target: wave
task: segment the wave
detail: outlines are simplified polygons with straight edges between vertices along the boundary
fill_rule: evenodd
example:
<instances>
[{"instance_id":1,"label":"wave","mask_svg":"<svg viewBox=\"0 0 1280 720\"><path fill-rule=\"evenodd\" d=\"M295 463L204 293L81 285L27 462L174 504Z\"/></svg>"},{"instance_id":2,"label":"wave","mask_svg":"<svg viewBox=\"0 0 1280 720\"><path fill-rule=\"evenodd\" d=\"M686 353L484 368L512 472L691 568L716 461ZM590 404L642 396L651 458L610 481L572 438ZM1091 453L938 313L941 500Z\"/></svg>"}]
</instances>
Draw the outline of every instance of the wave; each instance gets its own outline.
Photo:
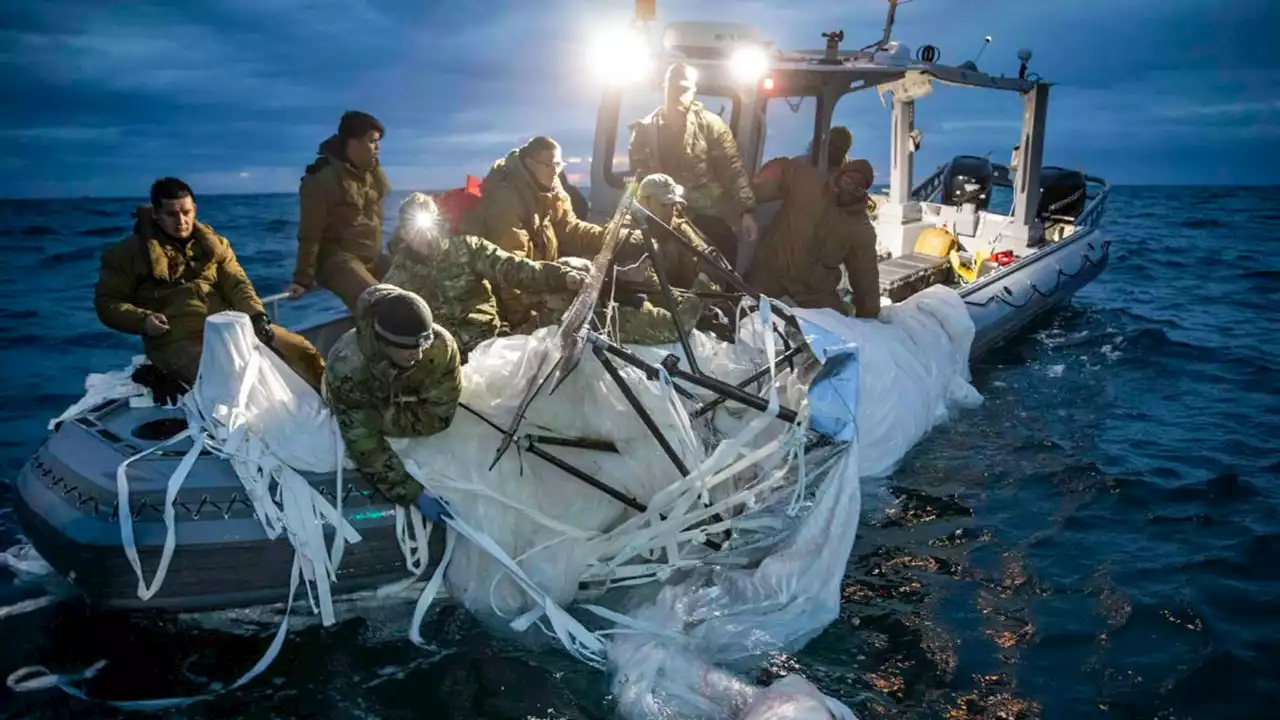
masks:
<instances>
[{"instance_id":1,"label":"wave","mask_svg":"<svg viewBox=\"0 0 1280 720\"><path fill-rule=\"evenodd\" d=\"M118 225L108 226L99 227L78 231L77 234L82 236L97 237L123 237L129 234L131 231L129 227Z\"/></svg>"},{"instance_id":2,"label":"wave","mask_svg":"<svg viewBox=\"0 0 1280 720\"><path fill-rule=\"evenodd\" d=\"M61 235L60 231L48 226L40 225L31 225L25 227L19 231L19 235L27 237L51 237Z\"/></svg>"}]
</instances>

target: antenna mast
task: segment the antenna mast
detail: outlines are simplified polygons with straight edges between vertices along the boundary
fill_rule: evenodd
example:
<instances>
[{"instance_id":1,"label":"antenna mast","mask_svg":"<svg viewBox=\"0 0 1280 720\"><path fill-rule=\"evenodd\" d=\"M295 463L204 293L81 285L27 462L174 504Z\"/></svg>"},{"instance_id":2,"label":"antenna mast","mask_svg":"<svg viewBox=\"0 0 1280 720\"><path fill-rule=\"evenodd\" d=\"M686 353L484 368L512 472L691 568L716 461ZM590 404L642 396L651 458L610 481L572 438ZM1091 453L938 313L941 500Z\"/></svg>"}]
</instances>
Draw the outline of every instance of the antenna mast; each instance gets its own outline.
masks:
<instances>
[{"instance_id":1,"label":"antenna mast","mask_svg":"<svg viewBox=\"0 0 1280 720\"><path fill-rule=\"evenodd\" d=\"M889 6L886 22L882 38L876 46L878 50L884 50L890 41L892 29L895 20L896 10L900 0L888 0Z\"/></svg>"}]
</instances>

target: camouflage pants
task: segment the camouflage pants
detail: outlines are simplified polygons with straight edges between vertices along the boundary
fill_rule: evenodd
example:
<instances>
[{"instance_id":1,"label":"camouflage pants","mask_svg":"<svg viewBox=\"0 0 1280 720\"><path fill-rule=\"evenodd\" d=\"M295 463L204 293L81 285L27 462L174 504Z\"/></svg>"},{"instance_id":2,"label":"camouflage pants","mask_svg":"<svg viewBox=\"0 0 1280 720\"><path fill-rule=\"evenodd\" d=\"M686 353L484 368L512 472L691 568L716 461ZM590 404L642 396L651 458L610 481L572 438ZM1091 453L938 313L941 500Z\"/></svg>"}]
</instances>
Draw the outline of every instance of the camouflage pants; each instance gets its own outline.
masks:
<instances>
[{"instance_id":1,"label":"camouflage pants","mask_svg":"<svg viewBox=\"0 0 1280 720\"><path fill-rule=\"evenodd\" d=\"M358 298L365 290L379 283L389 270L391 263L391 257L383 252L371 265L365 265L361 260L350 254L340 252L327 257L321 262L316 281L318 285L338 295L350 311L354 312Z\"/></svg>"},{"instance_id":2,"label":"camouflage pants","mask_svg":"<svg viewBox=\"0 0 1280 720\"><path fill-rule=\"evenodd\" d=\"M300 335L273 324L274 340L271 349L309 385L319 392L324 370L324 360L314 346ZM194 384L202 353L203 335L172 341L148 353L148 358L157 368L189 385Z\"/></svg>"}]
</instances>

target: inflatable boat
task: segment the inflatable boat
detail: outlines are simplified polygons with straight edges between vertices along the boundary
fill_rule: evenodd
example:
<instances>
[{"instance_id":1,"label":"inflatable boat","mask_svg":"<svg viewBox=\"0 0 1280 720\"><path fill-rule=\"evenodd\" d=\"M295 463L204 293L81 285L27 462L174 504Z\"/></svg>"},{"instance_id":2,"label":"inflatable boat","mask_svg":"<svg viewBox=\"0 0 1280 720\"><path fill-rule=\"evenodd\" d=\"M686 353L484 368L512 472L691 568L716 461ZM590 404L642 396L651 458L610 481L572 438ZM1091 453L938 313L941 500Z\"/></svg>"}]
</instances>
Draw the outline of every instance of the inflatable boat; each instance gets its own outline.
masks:
<instances>
[{"instance_id":1,"label":"inflatable boat","mask_svg":"<svg viewBox=\"0 0 1280 720\"><path fill-rule=\"evenodd\" d=\"M888 308L940 289L959 294L973 326L972 340L962 343L966 357L984 354L1067 301L1106 267L1110 242L1098 230L1108 191L1105 181L1076 171L1041 166L1049 84L1026 79L1026 58L1018 77L993 76L970 67L947 67L931 61L929 52L914 60L898 42L847 54L830 45L824 53L768 53L753 75L738 68L741 53L726 38L758 38L755 28L675 23L668 27L665 60L683 59L700 69L702 93L735 97L732 127L752 172L761 160L766 104L801 97L817 98L813 159L823 165L832 110L843 94L872 87L893 95L893 143L889 193L875 197L875 222L883 255L880 265L881 291ZM110 608L184 611L253 605L286 600L294 547L266 534L241 481L228 461L205 449L188 458L192 439L173 440L188 429L185 413L117 397L77 408L51 425L49 435L15 479L18 515L27 538L43 558L93 602ZM977 157L959 156L913 188L910 162L921 137L914 129L913 102L927 94L932 82L1020 93L1024 102L1024 125L1014 170ZM301 473L317 494L340 512L362 541L348 547L336 569L335 594L359 592L405 578L405 553L394 507L353 472L339 490L334 475ZM599 110L590 197L594 207L623 207L626 172L614 167L621 97L633 88L619 85L607 89ZM166 554L166 541L173 542L167 577L154 593L141 592L131 559L122 548L120 513L128 513L140 565L154 569ZM336 318L298 330L324 354L352 324L350 318ZM992 186L1013 188L1013 209L1005 215L991 210ZM187 459L186 481L168 502L169 480ZM427 560L438 562L443 544L436 527ZM662 74L657 70L635 82L653 88ZM761 226L775 208L760 208ZM172 512L173 535L166 530L166 512ZM799 345L790 354L814 351Z\"/></svg>"}]
</instances>

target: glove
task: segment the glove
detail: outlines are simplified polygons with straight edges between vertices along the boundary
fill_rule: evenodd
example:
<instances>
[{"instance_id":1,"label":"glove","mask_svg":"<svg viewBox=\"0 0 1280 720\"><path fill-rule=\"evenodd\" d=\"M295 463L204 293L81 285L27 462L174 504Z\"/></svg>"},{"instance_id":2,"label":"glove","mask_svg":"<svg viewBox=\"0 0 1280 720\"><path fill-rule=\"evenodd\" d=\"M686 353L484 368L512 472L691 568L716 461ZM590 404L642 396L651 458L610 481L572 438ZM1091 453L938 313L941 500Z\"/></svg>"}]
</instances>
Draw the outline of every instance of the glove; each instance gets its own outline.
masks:
<instances>
[{"instance_id":1,"label":"glove","mask_svg":"<svg viewBox=\"0 0 1280 720\"><path fill-rule=\"evenodd\" d=\"M262 343L269 346L273 345L274 337L274 331L271 325L268 315L264 313L259 313L250 317L255 334Z\"/></svg>"},{"instance_id":2,"label":"glove","mask_svg":"<svg viewBox=\"0 0 1280 720\"><path fill-rule=\"evenodd\" d=\"M190 389L187 384L175 377L168 374L151 364L145 364L138 367L131 376L132 381L147 388L151 391L153 401L159 406L169 406L176 405L183 395Z\"/></svg>"},{"instance_id":3,"label":"glove","mask_svg":"<svg viewBox=\"0 0 1280 720\"><path fill-rule=\"evenodd\" d=\"M433 523L443 523L444 521L453 517L448 509L440 499L424 490L415 498L415 504L423 515Z\"/></svg>"}]
</instances>

